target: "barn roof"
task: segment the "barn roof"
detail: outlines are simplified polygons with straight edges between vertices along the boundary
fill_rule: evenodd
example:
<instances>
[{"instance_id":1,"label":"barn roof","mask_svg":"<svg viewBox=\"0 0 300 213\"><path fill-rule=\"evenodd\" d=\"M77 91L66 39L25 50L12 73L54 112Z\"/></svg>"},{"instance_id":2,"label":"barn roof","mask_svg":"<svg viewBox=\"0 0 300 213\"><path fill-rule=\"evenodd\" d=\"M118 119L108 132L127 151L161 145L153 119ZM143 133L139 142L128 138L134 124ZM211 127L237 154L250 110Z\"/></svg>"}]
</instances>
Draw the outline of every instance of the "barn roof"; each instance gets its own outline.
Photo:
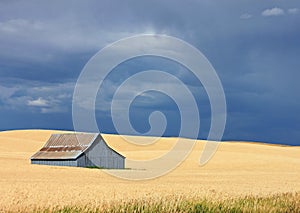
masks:
<instances>
[{"instance_id":1,"label":"barn roof","mask_svg":"<svg viewBox=\"0 0 300 213\"><path fill-rule=\"evenodd\" d=\"M43 148L41 148L38 152L34 154L31 158L36 160L41 159L47 159L51 160L58 159L64 160L62 159L76 159L89 148L96 139L101 136L100 134L90 133L69 133L65 134L55 134L51 135L51 136Z\"/></svg>"}]
</instances>

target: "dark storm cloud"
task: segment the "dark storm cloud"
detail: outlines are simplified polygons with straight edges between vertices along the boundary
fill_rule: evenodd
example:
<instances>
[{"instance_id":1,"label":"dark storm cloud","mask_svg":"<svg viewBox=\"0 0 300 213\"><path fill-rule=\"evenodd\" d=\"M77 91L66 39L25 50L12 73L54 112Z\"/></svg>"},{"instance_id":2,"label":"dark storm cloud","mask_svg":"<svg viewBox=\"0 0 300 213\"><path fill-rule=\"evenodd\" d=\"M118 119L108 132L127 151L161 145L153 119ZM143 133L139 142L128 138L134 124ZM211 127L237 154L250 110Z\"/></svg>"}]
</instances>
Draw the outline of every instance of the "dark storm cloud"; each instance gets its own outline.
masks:
<instances>
[{"instance_id":1,"label":"dark storm cloud","mask_svg":"<svg viewBox=\"0 0 300 213\"><path fill-rule=\"evenodd\" d=\"M263 140L282 143L297 144L300 133L296 126L300 121L299 91L300 43L300 3L293 1L280 1L276 0L266 1L256 0L234 1L208 0L198 1L194 0L182 1L139 1L135 0L121 1L52 1L48 3L37 1L0 1L0 105L2 121L0 129L36 127L52 128L57 124L61 128L70 128L70 120L60 120L59 117L71 119L71 98L75 82L86 62L99 50L106 45L124 37L141 33L160 33L178 37L192 44L205 54L215 68L223 84L228 106L228 122L224 139ZM202 87L194 78L186 74L184 69L165 64L179 76L194 90L201 109L203 94L199 92ZM112 89L118 85L118 79L124 78L129 72L122 72L116 78L108 79L106 100L110 100ZM153 103L155 95L151 98L142 98L134 105L142 115L143 103L148 114L149 105L147 101ZM106 113L110 103L103 101L105 107L99 110L99 118L111 128L111 123ZM34 113L43 114L43 122L34 117L31 123L21 118L29 118ZM169 101L160 103L163 109L170 104L169 109L177 110ZM148 69L149 63L140 63L139 69ZM204 117L209 117L210 110L204 109ZM159 64L153 63L152 67L159 68ZM12 118L8 123L8 113ZM60 115L51 117L45 114ZM125 71L132 68L128 66Z\"/></svg>"}]
</instances>

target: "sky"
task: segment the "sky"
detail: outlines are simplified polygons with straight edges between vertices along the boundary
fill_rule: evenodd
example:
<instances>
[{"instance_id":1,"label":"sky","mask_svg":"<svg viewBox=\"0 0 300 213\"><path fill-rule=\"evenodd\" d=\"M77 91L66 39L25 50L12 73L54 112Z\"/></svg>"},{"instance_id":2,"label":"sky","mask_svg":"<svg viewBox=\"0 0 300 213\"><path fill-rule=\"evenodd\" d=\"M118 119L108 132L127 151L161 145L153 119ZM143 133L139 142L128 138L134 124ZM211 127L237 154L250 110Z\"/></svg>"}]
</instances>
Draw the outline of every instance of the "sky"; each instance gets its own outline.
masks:
<instances>
[{"instance_id":1,"label":"sky","mask_svg":"<svg viewBox=\"0 0 300 213\"><path fill-rule=\"evenodd\" d=\"M111 43L123 38L140 34L162 34L176 37L185 41L200 50L211 63L219 77L224 89L227 107L227 122L222 140L260 141L293 145L300 145L300 71L300 2L295 0L189 0L185 1L171 0L161 1L157 0L149 1L131 0L121 1L33 1L1 0L0 5L0 130L23 129L73 129L72 112L72 97L77 80L85 64L100 50ZM201 123L198 138L207 138L211 121L210 103L205 90L200 82L182 65L163 58L146 56L125 61L115 68L105 80L98 93L96 101L96 113L97 123L101 132L116 133L111 114L111 104L114 94L123 81L132 75L144 70L163 70L176 76L192 91L198 106ZM161 92L155 91L147 91L136 97L130 107L130 120L134 129L142 134L148 131L150 127L148 119L150 114L155 111L163 112L168 123L163 136L177 136L180 129L180 111L174 100ZM155 79L142 79L121 92L120 99L126 99L134 91L157 84L177 88L173 81L155 82ZM118 112L120 116L124 116L122 106ZM125 131L119 134L131 134Z\"/></svg>"}]
</instances>

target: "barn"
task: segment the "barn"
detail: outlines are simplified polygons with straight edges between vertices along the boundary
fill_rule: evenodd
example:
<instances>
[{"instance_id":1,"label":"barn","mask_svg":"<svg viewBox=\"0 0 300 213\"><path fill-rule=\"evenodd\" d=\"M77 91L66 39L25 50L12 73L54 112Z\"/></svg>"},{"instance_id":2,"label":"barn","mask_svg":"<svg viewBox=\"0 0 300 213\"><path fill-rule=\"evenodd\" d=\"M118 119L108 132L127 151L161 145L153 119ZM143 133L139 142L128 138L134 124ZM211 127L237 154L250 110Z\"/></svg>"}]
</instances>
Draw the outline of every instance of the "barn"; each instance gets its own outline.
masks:
<instances>
[{"instance_id":1,"label":"barn","mask_svg":"<svg viewBox=\"0 0 300 213\"><path fill-rule=\"evenodd\" d=\"M70 133L66 134L53 134L42 148L36 153L31 157L31 164L38 164L58 166L90 167L96 167L114 169L125 169L125 157L111 148L105 141L101 135L102 134L86 133Z\"/></svg>"}]
</instances>

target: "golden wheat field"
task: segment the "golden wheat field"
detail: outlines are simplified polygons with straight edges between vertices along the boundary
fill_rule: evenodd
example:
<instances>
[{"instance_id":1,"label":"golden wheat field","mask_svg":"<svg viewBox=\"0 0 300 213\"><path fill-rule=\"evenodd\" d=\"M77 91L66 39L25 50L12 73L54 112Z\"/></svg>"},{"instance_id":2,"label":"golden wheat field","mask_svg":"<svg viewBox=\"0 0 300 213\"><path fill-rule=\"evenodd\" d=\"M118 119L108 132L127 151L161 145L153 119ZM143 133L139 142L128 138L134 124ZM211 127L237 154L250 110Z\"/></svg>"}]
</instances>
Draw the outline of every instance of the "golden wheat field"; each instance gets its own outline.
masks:
<instances>
[{"instance_id":1,"label":"golden wheat field","mask_svg":"<svg viewBox=\"0 0 300 213\"><path fill-rule=\"evenodd\" d=\"M136 199L158 199L170 196L205 197L218 200L244 196L268 196L280 193L300 192L300 147L270 145L259 143L237 142L222 142L213 158L205 166L199 166L198 161L205 142L199 140L186 160L176 169L164 176L150 180L140 181L131 181L114 177L99 169L30 165L30 157L43 146L52 133L58 133L62 131L40 130L20 130L18 131L8 131L0 132L0 211L28 211L38 208L48 208L72 206L98 205L111 202L124 202ZM149 159L159 156L170 149L174 144L175 138L161 138L155 144L141 147L129 144L118 135L102 135L110 145L129 159ZM131 173L137 171L128 169L121 172ZM126 165L127 169L135 165Z\"/></svg>"}]
</instances>

